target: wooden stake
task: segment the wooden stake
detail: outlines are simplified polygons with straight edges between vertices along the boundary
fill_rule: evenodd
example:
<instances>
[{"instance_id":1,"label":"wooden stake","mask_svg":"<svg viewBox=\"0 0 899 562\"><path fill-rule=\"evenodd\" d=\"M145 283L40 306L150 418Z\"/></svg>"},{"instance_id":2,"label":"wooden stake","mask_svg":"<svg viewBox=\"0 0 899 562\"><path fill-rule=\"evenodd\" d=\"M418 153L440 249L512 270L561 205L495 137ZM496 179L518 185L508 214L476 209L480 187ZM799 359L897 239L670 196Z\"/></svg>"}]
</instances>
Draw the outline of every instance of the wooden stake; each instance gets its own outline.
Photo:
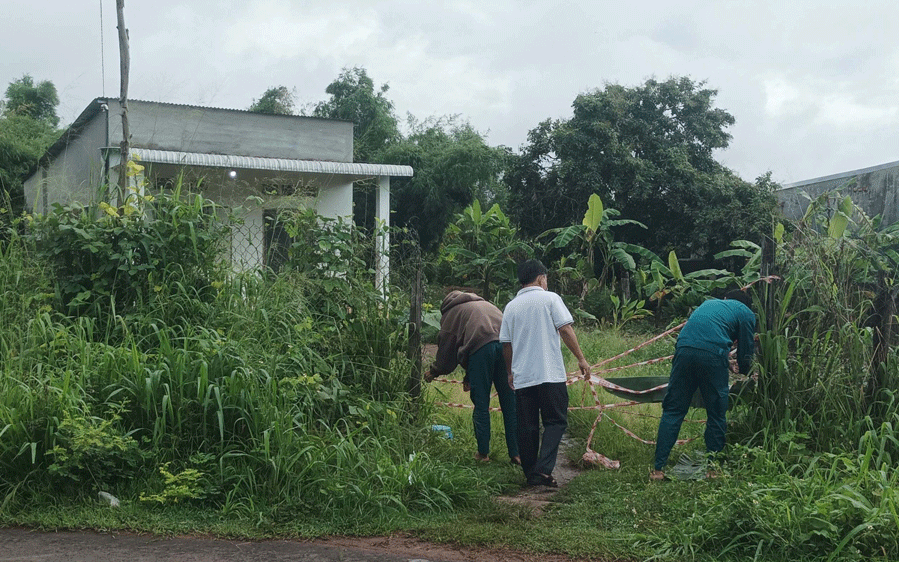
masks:
<instances>
[{"instance_id":1,"label":"wooden stake","mask_svg":"<svg viewBox=\"0 0 899 562\"><path fill-rule=\"evenodd\" d=\"M408 386L409 393L412 398L419 398L421 390L422 360L421 335L423 291L422 282L422 265L419 248L415 262L415 274L410 296L409 339L407 355L412 365Z\"/></svg>"},{"instance_id":2,"label":"wooden stake","mask_svg":"<svg viewBox=\"0 0 899 562\"><path fill-rule=\"evenodd\" d=\"M129 158L130 146L130 134L128 120L127 100L129 77L130 61L128 32L124 20L124 0L116 0L117 14L117 24L120 52L120 72L121 76L120 99L123 138L120 144L120 164L119 181L120 195L124 197L127 181L127 173L126 164Z\"/></svg>"}]
</instances>

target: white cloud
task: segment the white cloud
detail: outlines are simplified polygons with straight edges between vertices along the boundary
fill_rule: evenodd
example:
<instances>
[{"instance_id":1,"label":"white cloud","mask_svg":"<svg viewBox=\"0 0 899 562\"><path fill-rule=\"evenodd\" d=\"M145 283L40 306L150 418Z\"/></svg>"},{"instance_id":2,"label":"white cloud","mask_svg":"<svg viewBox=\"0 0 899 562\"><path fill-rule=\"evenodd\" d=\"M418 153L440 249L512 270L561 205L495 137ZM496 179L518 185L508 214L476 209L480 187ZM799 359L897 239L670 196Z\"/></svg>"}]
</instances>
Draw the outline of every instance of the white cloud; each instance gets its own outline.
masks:
<instances>
[{"instance_id":1,"label":"white cloud","mask_svg":"<svg viewBox=\"0 0 899 562\"><path fill-rule=\"evenodd\" d=\"M303 60L324 58L341 60L365 50L367 46L376 41L381 25L380 18L374 9L361 9L336 3L315 4L304 10L293 9L291 3L284 0L267 0L260 2L248 3L244 12L236 15L229 23L224 33L225 40L223 46L226 52L235 56L247 55L255 57L265 56L277 60Z\"/></svg>"},{"instance_id":2,"label":"white cloud","mask_svg":"<svg viewBox=\"0 0 899 562\"><path fill-rule=\"evenodd\" d=\"M387 82L399 115L430 116L459 113L480 130L491 130L490 141L517 147L526 141L526 133L544 119L570 116L570 104L578 93L612 82L635 86L651 76L687 75L719 91L716 104L737 117L733 142L722 158L741 175L750 179L771 168L785 182L899 159L899 45L894 38L899 5L895 0L870 0L864 4L847 0L765 0L724 2L708 0L617 2L534 0L437 0L425 2L408 0L159 0L126 4L126 22L132 34L131 97L245 108L271 85L296 86L299 100L313 102L325 98L324 89L344 67L364 66L377 85ZM0 87L26 73L54 81L61 94L60 116L71 121L102 88L100 77L99 10L70 0L45 0L35 3L0 0L0 36ZM103 0L107 96L119 92L114 0Z\"/></svg>"},{"instance_id":3,"label":"white cloud","mask_svg":"<svg viewBox=\"0 0 899 562\"><path fill-rule=\"evenodd\" d=\"M785 114L793 113L797 112L797 104L802 102L803 98L803 94L797 86L782 77L776 77L763 80L765 95L765 110L769 117L778 118Z\"/></svg>"}]
</instances>

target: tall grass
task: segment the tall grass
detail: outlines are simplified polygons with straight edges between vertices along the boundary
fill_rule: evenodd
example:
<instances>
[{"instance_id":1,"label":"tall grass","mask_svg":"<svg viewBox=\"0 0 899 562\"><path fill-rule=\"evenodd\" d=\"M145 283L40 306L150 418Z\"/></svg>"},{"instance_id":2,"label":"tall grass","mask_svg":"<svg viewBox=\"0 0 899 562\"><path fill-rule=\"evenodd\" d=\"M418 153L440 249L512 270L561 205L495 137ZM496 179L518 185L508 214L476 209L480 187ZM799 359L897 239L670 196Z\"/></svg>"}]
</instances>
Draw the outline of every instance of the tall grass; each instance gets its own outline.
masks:
<instances>
[{"instance_id":1,"label":"tall grass","mask_svg":"<svg viewBox=\"0 0 899 562\"><path fill-rule=\"evenodd\" d=\"M638 539L640 544L650 547L659 559L891 560L899 556L899 509L894 464L899 448L895 433L899 412L893 391L899 364L894 350L881 370L879 390L871 387L877 375L872 364L876 285L879 263L870 257L889 248L871 246L872 240L882 242L888 238L865 232L863 223L858 231L848 231L844 237L802 225L780 245L779 274L783 279L773 287L774 306L767 317L761 306L759 351L757 364L758 384L728 435L733 444L726 454L726 478L717 485L697 489L698 496L679 505L683 520Z\"/></svg>"},{"instance_id":2,"label":"tall grass","mask_svg":"<svg viewBox=\"0 0 899 562\"><path fill-rule=\"evenodd\" d=\"M314 517L341 527L363 520L370 524L407 513L451 511L473 503L487 492L474 470L440 462L440 443L423 422L428 408L411 408L405 382L411 367L404 358L406 329L399 312L406 305L401 294L384 297L365 268L344 267L338 279L331 270L295 266L279 274L225 275L226 269L205 253L219 244L211 233L226 231L219 226L197 233L210 219L196 199L161 198L155 202L156 222L147 223L101 213L71 213L61 210L36 225L32 238L12 238L0 267L0 291L6 298L2 301L0 403L0 505L6 514L59 494L73 502L107 490L125 500L149 505L188 502L248 517ZM73 247L73 252L119 252L116 243L95 244L67 235L80 228L94 240L152 240L164 257L176 251L177 263L148 254L103 270L92 278L82 262L53 252L48 260L46 240ZM331 256L348 258L358 252L347 225L333 225ZM186 251L166 247L196 240ZM140 275L122 276L124 269Z\"/></svg>"},{"instance_id":3,"label":"tall grass","mask_svg":"<svg viewBox=\"0 0 899 562\"><path fill-rule=\"evenodd\" d=\"M760 334L758 362L759 386L753 402L755 416L747 418L747 425L739 430L752 433L775 428L794 429L814 436L818 450L846 449L848 444L857 443L866 428L863 422L869 414L882 421L889 419L896 411L887 394L871 392L875 374L872 368L874 326L870 320L876 312L875 296L877 288L872 281L872 263L865 256L873 250L864 247L863 240L836 240L810 229L799 229L780 248L783 259L779 266L783 280L774 285L773 296L775 304L770 319L761 308L759 326L772 326ZM896 370L887 365L883 372L888 374L879 381L883 388L892 388L897 381ZM895 366L895 353L887 360Z\"/></svg>"}]
</instances>

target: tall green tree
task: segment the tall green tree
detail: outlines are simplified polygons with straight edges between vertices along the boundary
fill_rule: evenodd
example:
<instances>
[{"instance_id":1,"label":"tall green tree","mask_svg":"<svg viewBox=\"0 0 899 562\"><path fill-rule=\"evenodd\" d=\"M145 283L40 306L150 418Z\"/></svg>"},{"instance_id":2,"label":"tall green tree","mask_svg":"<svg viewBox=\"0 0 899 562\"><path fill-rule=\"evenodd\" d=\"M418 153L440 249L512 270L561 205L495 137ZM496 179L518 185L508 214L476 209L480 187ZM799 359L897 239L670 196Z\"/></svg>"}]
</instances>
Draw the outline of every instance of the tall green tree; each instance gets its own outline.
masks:
<instances>
[{"instance_id":1,"label":"tall green tree","mask_svg":"<svg viewBox=\"0 0 899 562\"><path fill-rule=\"evenodd\" d=\"M336 80L327 86L326 91L330 98L313 106L312 116L348 120L354 122L354 160L358 162L377 162L383 151L392 143L400 138L397 119L394 112L394 104L385 96L389 88L385 83L376 89L373 81L364 68L355 67L350 69L344 68Z\"/></svg>"},{"instance_id":2,"label":"tall green tree","mask_svg":"<svg viewBox=\"0 0 899 562\"><path fill-rule=\"evenodd\" d=\"M282 85L283 86L272 87L265 91L263 95L257 100L254 99L253 104L247 109L250 111L260 113L280 115L291 115L295 114L295 92Z\"/></svg>"},{"instance_id":3,"label":"tall green tree","mask_svg":"<svg viewBox=\"0 0 899 562\"><path fill-rule=\"evenodd\" d=\"M54 84L46 80L35 84L33 78L27 74L20 79L14 81L9 84L5 93L6 98L3 104L3 117L16 115L25 116L44 123L53 128L58 127L59 119L56 113L56 108L59 103L58 93Z\"/></svg>"},{"instance_id":4,"label":"tall green tree","mask_svg":"<svg viewBox=\"0 0 899 562\"><path fill-rule=\"evenodd\" d=\"M726 148L732 136L725 130L735 122L733 116L713 104L717 91L706 88L704 83L682 77L659 81L652 79L632 89L616 84L578 96L573 103L573 115L569 120L545 121L529 133L527 146L514 160L506 177L511 193L511 213L530 234L578 222L583 206L594 192L621 212L622 216L646 224L648 229L630 228L622 234L630 242L643 245L660 254L673 249L686 256L707 256L726 247L735 238L757 238L768 227L775 200L765 182L747 183L715 160L714 150Z\"/></svg>"},{"instance_id":5,"label":"tall green tree","mask_svg":"<svg viewBox=\"0 0 899 562\"><path fill-rule=\"evenodd\" d=\"M388 84L383 84L377 89L364 68L355 67L343 69L338 77L326 87L329 98L315 105L312 110L312 115L318 117L347 120L353 122L353 156L355 162L381 163L383 154L387 147L401 138L393 104L386 96L389 89ZM354 182L354 221L371 232L374 227L375 191L378 187L372 179Z\"/></svg>"},{"instance_id":6,"label":"tall green tree","mask_svg":"<svg viewBox=\"0 0 899 562\"><path fill-rule=\"evenodd\" d=\"M45 81L35 84L31 76L27 75L9 84L0 114L0 194L3 200L0 207L17 215L24 206L23 180L36 169L39 159L58 135L56 127L60 121L55 111L59 102L56 89L52 82Z\"/></svg>"},{"instance_id":7,"label":"tall green tree","mask_svg":"<svg viewBox=\"0 0 899 562\"><path fill-rule=\"evenodd\" d=\"M391 183L391 204L394 224L417 230L423 249L430 250L435 249L452 217L469 205L477 198L486 198L485 205L492 205L496 193L501 190L500 178L507 154L504 149L489 146L480 133L467 123L460 124L451 119L409 123L412 131L406 138L393 144L384 153L382 162L412 166L415 171L412 178L394 178Z\"/></svg>"}]
</instances>

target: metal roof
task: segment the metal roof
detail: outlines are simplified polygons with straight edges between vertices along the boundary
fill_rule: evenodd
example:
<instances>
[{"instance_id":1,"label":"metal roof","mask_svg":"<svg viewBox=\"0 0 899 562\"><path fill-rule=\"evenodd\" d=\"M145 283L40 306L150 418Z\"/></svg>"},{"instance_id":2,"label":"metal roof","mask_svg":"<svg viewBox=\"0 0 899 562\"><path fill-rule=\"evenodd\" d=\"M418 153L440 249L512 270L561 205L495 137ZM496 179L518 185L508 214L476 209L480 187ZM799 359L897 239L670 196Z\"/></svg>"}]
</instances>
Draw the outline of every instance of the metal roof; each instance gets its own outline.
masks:
<instances>
[{"instance_id":1,"label":"metal roof","mask_svg":"<svg viewBox=\"0 0 899 562\"><path fill-rule=\"evenodd\" d=\"M208 167L263 170L283 172L309 173L366 177L386 176L399 177L413 177L413 167L403 165L357 163L269 158L159 150L139 148L133 148L129 150L142 161L151 163Z\"/></svg>"}]
</instances>

